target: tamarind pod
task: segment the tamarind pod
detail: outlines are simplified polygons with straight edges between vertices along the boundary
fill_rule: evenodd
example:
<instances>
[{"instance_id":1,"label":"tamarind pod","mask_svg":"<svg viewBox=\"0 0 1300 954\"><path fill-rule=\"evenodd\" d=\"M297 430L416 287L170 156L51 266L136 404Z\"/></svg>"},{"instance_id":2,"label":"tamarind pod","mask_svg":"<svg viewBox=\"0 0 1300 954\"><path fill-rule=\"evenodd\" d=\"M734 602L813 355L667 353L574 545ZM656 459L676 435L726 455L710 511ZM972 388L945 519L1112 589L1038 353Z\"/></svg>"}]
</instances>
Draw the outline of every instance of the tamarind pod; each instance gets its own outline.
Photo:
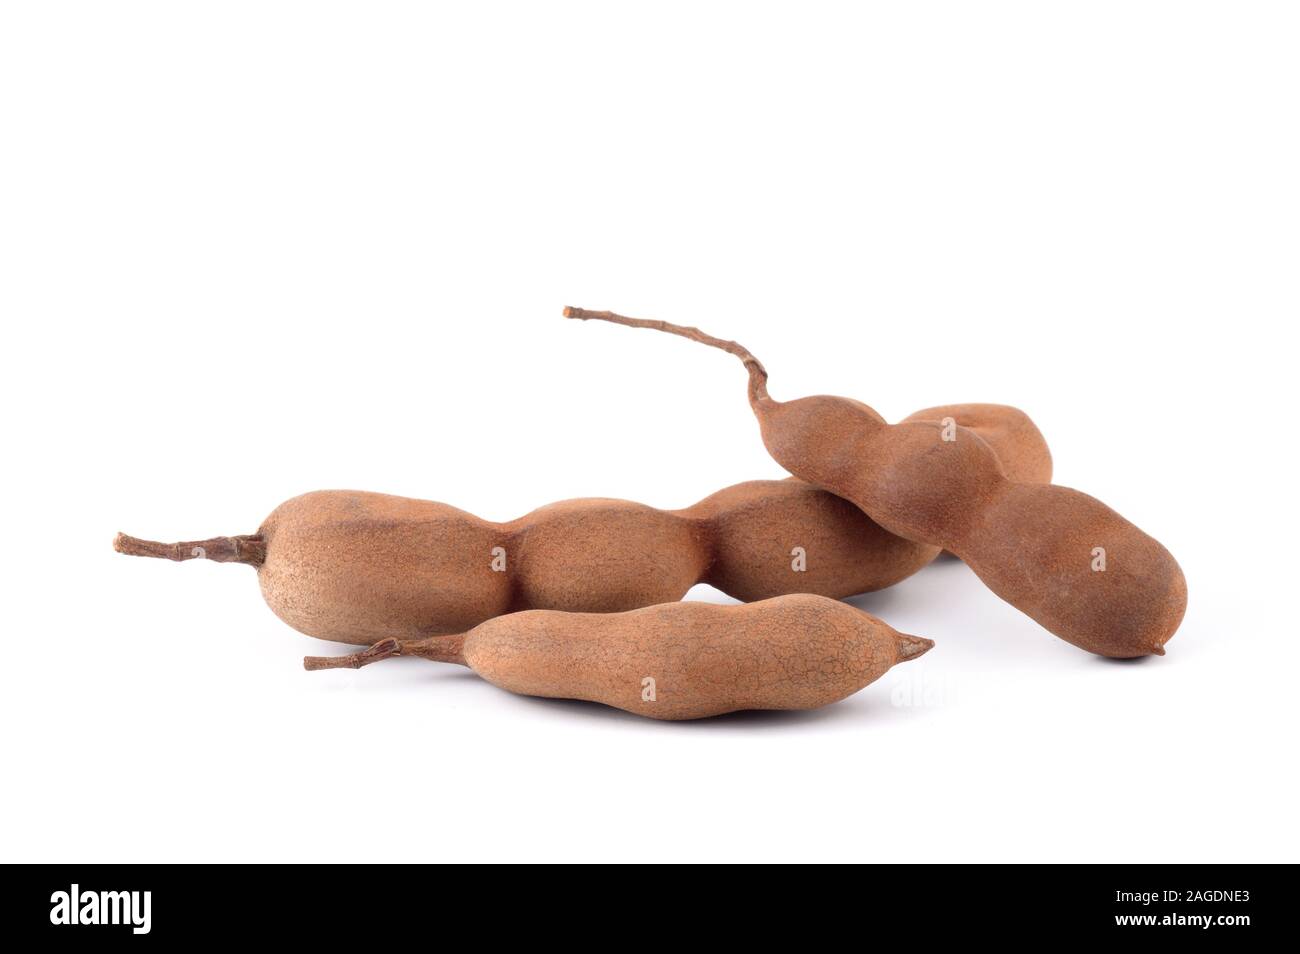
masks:
<instances>
[{"instance_id":1,"label":"tamarind pod","mask_svg":"<svg viewBox=\"0 0 1300 954\"><path fill-rule=\"evenodd\" d=\"M970 429L917 420L891 426L869 406L848 397L816 396L781 402L769 397L765 367L744 346L686 327L567 307L565 317L597 320L668 332L723 350L741 359L748 372L748 396L769 454L793 475L851 501L888 531L910 540L946 548L965 561L991 590L1063 639L1096 654L1125 658L1161 653L1183 618L1187 597L1185 577L1171 554L1158 542L1107 506L1084 493L1054 485L1025 483L1012 479L989 445Z\"/></svg>"},{"instance_id":2,"label":"tamarind pod","mask_svg":"<svg viewBox=\"0 0 1300 954\"><path fill-rule=\"evenodd\" d=\"M721 605L696 602L668 603L620 613L593 614L532 610L491 618L464 634L437 636L415 641L384 640L367 650L342 657L305 657L305 669L356 668L398 654L466 665L497 687L523 695L597 702L659 720L688 720L753 709L812 709L843 699L879 678L894 664L918 657L934 645L930 639L901 634L878 619L839 601L808 594L793 594L749 604Z\"/></svg>"},{"instance_id":3,"label":"tamarind pod","mask_svg":"<svg viewBox=\"0 0 1300 954\"><path fill-rule=\"evenodd\" d=\"M256 536L265 555L256 569L263 598L278 617L306 635L365 645L390 636L403 639L464 631L491 617L529 609L606 613L680 600L698 582L708 582L736 598L749 601L801 590L840 598L890 585L918 570L939 551L889 535L849 503L797 481L755 481L725 489L685 511L663 511L632 502L594 498L553 503L511 522L495 524L441 503L354 491L316 491L284 502L263 523ZM153 544L120 534L114 545L122 553L153 556L160 550L189 559L190 546ZM798 546L808 555L799 571L791 552Z\"/></svg>"},{"instance_id":4,"label":"tamarind pod","mask_svg":"<svg viewBox=\"0 0 1300 954\"><path fill-rule=\"evenodd\" d=\"M745 602L801 591L838 598L887 587L918 571L940 550L890 534L845 500L794 479L745 482L725 489L683 510L664 511L625 501L592 499L557 502L508 523L492 523L445 504L356 491L319 491L294 498L277 507L254 535L172 544L157 543L119 534L114 548L127 554L183 560L205 557L255 566L265 602L289 625L311 636L359 644L463 631L493 616L533 608L611 613L681 599L692 586L703 581ZM1040 468L1047 451L1041 436L1021 411L989 405L953 405L934 409L935 419L971 420L986 441ZM1025 433L1038 435L1026 450Z\"/></svg>"}]
</instances>

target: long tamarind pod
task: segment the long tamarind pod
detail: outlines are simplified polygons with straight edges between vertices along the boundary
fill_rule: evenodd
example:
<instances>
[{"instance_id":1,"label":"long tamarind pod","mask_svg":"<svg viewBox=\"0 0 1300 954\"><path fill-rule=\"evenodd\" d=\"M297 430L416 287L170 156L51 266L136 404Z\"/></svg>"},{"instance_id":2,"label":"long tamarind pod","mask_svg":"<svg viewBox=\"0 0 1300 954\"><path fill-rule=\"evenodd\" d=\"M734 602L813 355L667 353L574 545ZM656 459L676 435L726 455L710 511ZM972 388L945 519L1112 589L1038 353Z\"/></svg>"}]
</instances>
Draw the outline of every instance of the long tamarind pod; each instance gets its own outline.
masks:
<instances>
[{"instance_id":1,"label":"long tamarind pod","mask_svg":"<svg viewBox=\"0 0 1300 954\"><path fill-rule=\"evenodd\" d=\"M265 600L281 619L307 635L360 644L462 631L494 616L527 608L610 613L681 599L694 584L704 582L746 602L798 591L839 598L887 587L916 572L939 552L939 547L907 540L886 531L847 501L797 480L748 482L729 487L683 510L667 511L619 500L587 499L554 503L508 523L492 523L442 503L353 491L319 491L291 499L276 509L253 535L168 544L119 535L114 546L122 553L179 560L206 558L254 565ZM1038 430L1021 411L994 405L954 405L925 411L934 421L966 420L989 446L1005 450L1009 465L1035 479L1050 480L1050 456Z\"/></svg>"}]
</instances>

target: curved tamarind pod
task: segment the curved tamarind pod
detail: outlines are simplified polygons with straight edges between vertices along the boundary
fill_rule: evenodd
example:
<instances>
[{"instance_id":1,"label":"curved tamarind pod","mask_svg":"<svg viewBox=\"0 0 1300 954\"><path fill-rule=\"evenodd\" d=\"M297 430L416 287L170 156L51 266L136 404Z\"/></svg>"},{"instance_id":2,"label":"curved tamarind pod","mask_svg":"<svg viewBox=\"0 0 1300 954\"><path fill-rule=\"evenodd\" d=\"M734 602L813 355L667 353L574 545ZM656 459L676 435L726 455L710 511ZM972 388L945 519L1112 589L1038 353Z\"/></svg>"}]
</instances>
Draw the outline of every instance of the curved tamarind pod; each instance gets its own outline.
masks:
<instances>
[{"instance_id":1,"label":"curved tamarind pod","mask_svg":"<svg viewBox=\"0 0 1300 954\"><path fill-rule=\"evenodd\" d=\"M693 328L568 307L565 316L661 330L724 350L740 358L749 373L748 395L769 454L795 476L852 501L884 528L904 538L948 549L965 561L991 590L1063 639L1093 653L1124 658L1160 653L1182 620L1186 606L1186 583L1179 565L1161 544L1095 498L1064 487L1013 480L986 442L965 428L920 420L890 426L866 404L843 397L815 396L779 403L767 393L767 372L752 354L735 342L718 339Z\"/></svg>"},{"instance_id":2,"label":"curved tamarind pod","mask_svg":"<svg viewBox=\"0 0 1300 954\"><path fill-rule=\"evenodd\" d=\"M849 502L797 480L747 482L729 487L684 510L666 511L618 500L588 499L554 503L508 523L493 523L441 503L353 491L319 491L291 499L276 509L253 535L163 545L119 534L114 548L127 554L185 560L203 557L256 566L263 597L280 619L309 636L359 644L463 631L491 617L527 609L615 612L681 599L694 584L704 581L745 602L798 591L839 598L883 588L906 578L934 558L940 548L890 535ZM954 405L932 409L936 419L971 420L990 445L1016 458L1008 466L1039 467L1047 452L1041 436L1021 411L989 405Z\"/></svg>"},{"instance_id":3,"label":"curved tamarind pod","mask_svg":"<svg viewBox=\"0 0 1300 954\"><path fill-rule=\"evenodd\" d=\"M610 615L533 610L491 618L464 634L437 636L415 641L383 640L367 650L342 657L305 657L305 669L357 668L398 654L466 665L492 684L517 694L598 702L658 720L688 720L753 709L812 709L843 699L880 677L893 665L919 656L934 646L932 640L898 633L882 621L844 603L811 594L793 594L749 604L721 605L696 602L669 603Z\"/></svg>"}]
</instances>

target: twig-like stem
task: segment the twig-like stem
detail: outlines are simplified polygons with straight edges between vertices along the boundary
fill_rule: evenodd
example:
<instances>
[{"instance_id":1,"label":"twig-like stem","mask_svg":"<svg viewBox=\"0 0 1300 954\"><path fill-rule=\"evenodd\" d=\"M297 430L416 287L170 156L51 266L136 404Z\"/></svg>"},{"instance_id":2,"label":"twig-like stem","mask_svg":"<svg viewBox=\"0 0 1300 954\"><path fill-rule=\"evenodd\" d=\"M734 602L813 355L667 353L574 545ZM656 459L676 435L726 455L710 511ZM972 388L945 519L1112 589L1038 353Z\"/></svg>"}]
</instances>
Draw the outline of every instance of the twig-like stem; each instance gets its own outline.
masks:
<instances>
[{"instance_id":1,"label":"twig-like stem","mask_svg":"<svg viewBox=\"0 0 1300 954\"><path fill-rule=\"evenodd\" d=\"M467 665L463 653L464 633L413 640L399 640L390 637L376 643L362 651L336 657L310 656L304 657L304 668L310 671L325 669L348 668L357 669L378 661L400 655L416 656L430 660Z\"/></svg>"},{"instance_id":2,"label":"twig-like stem","mask_svg":"<svg viewBox=\"0 0 1300 954\"><path fill-rule=\"evenodd\" d=\"M677 335L727 352L741 359L749 373L749 399L752 406L770 400L766 387L767 373L761 362L747 349L736 342L713 337L697 328L678 325L658 320L650 320L627 317L608 311L593 311L566 305L563 312L564 317L582 320L598 320L638 328L646 328Z\"/></svg>"},{"instance_id":3,"label":"twig-like stem","mask_svg":"<svg viewBox=\"0 0 1300 954\"><path fill-rule=\"evenodd\" d=\"M368 664L401 654L401 643L393 638L387 638L376 643L364 650L341 656L330 657L320 656L304 656L304 668L309 671L325 669L345 668L358 669Z\"/></svg>"},{"instance_id":4,"label":"twig-like stem","mask_svg":"<svg viewBox=\"0 0 1300 954\"><path fill-rule=\"evenodd\" d=\"M136 538L119 532L113 542L114 549L122 554L182 561L194 559L206 559L218 562L236 562L259 567L265 560L266 547L263 537L256 535L211 538L204 540L164 543Z\"/></svg>"}]
</instances>

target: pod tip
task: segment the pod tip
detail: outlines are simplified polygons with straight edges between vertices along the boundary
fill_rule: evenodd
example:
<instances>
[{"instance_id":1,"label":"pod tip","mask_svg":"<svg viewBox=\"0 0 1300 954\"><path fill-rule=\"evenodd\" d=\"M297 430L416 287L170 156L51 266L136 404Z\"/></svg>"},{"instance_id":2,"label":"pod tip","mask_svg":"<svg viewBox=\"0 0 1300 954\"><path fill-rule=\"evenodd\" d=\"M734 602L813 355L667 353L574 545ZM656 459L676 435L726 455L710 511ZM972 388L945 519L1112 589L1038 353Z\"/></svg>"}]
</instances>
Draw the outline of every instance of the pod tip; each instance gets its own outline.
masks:
<instances>
[{"instance_id":1,"label":"pod tip","mask_svg":"<svg viewBox=\"0 0 1300 954\"><path fill-rule=\"evenodd\" d=\"M932 639L899 633L898 638L898 661L901 662L910 660L920 656L932 649L935 644Z\"/></svg>"}]
</instances>

